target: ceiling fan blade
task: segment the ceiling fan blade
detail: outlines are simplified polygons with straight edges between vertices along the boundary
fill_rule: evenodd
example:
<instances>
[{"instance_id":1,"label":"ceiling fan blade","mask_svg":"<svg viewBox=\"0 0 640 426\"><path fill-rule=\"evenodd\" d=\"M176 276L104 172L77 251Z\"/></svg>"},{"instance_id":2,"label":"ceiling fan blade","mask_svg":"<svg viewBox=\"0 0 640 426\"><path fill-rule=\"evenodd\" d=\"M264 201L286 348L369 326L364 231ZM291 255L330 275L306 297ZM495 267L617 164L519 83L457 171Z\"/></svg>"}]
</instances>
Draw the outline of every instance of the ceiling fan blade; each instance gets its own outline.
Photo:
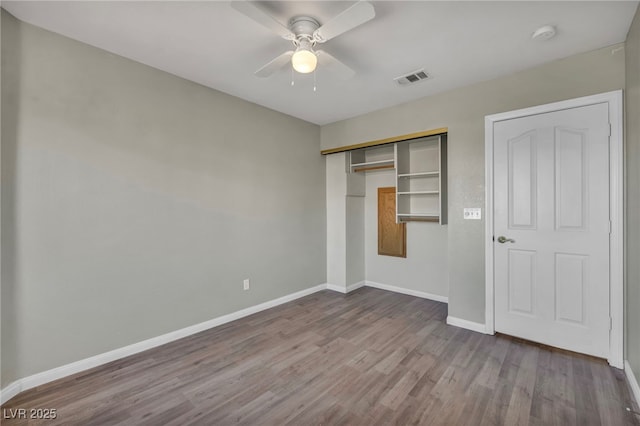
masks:
<instances>
[{"instance_id":1,"label":"ceiling fan blade","mask_svg":"<svg viewBox=\"0 0 640 426\"><path fill-rule=\"evenodd\" d=\"M287 27L283 25L259 6L253 2L240 0L230 2L231 7L269 29L283 38L289 40L295 40L295 35Z\"/></svg>"},{"instance_id":2,"label":"ceiling fan blade","mask_svg":"<svg viewBox=\"0 0 640 426\"><path fill-rule=\"evenodd\" d=\"M342 79L349 79L355 75L355 71L328 53L322 50L317 50L316 55L318 56L318 60L323 69L327 68L326 69L330 72Z\"/></svg>"},{"instance_id":3,"label":"ceiling fan blade","mask_svg":"<svg viewBox=\"0 0 640 426\"><path fill-rule=\"evenodd\" d=\"M374 18L375 16L375 10L372 4L365 1L360 1L355 4L338 15L317 29L313 34L315 41L322 43L356 27Z\"/></svg>"},{"instance_id":4,"label":"ceiling fan blade","mask_svg":"<svg viewBox=\"0 0 640 426\"><path fill-rule=\"evenodd\" d=\"M268 77L281 68L286 64L289 63L294 52L292 51L288 51L275 58L271 61L262 67L254 73L257 77L264 78Z\"/></svg>"}]
</instances>

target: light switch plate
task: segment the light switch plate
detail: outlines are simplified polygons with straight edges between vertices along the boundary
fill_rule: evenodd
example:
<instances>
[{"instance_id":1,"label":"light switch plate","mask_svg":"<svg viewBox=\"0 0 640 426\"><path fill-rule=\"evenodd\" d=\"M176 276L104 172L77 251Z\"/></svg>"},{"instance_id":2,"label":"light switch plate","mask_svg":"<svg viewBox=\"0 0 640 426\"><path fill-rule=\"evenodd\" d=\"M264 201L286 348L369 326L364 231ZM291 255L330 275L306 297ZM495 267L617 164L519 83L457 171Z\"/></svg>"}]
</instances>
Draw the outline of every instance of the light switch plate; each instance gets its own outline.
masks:
<instances>
[{"instance_id":1,"label":"light switch plate","mask_svg":"<svg viewBox=\"0 0 640 426\"><path fill-rule=\"evenodd\" d=\"M473 219L480 220L481 218L481 208L464 208L464 219Z\"/></svg>"}]
</instances>

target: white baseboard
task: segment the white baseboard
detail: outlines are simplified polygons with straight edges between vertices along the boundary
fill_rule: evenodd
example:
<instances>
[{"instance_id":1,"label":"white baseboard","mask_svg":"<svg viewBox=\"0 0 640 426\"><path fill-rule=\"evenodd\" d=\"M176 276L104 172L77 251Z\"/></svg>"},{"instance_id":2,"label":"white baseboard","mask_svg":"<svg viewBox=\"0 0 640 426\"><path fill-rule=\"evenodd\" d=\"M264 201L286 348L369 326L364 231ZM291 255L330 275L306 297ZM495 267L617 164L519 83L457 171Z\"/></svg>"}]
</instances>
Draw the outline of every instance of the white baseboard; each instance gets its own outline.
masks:
<instances>
[{"instance_id":1,"label":"white baseboard","mask_svg":"<svg viewBox=\"0 0 640 426\"><path fill-rule=\"evenodd\" d=\"M448 299L446 296L442 296L429 293L395 286L371 281L361 281L346 287L341 285L329 284L325 285L327 289L345 294L362 287L370 287L408 295L440 302L448 303Z\"/></svg>"},{"instance_id":2,"label":"white baseboard","mask_svg":"<svg viewBox=\"0 0 640 426\"><path fill-rule=\"evenodd\" d=\"M74 374L150 349L212 328L253 314L300 298L328 288L328 284L321 284L316 286L222 316L191 326L104 353L39 373L14 381L0 391L0 405L4 403L19 393L38 386Z\"/></svg>"},{"instance_id":3,"label":"white baseboard","mask_svg":"<svg viewBox=\"0 0 640 426\"><path fill-rule=\"evenodd\" d=\"M344 294L348 293L347 292L347 290L345 286L343 286L327 283L326 285L326 289Z\"/></svg>"},{"instance_id":4,"label":"white baseboard","mask_svg":"<svg viewBox=\"0 0 640 426\"><path fill-rule=\"evenodd\" d=\"M4 403L15 396L22 391L22 389L20 381L16 381L11 383L3 389L0 390L0 405Z\"/></svg>"},{"instance_id":5,"label":"white baseboard","mask_svg":"<svg viewBox=\"0 0 640 426\"><path fill-rule=\"evenodd\" d=\"M450 325L470 330L479 333L488 334L486 329L485 324L466 320L450 316L447 316L446 323Z\"/></svg>"},{"instance_id":6,"label":"white baseboard","mask_svg":"<svg viewBox=\"0 0 640 426\"><path fill-rule=\"evenodd\" d=\"M348 293L363 287L366 286L366 282L365 281L361 281L347 286L347 293Z\"/></svg>"},{"instance_id":7,"label":"white baseboard","mask_svg":"<svg viewBox=\"0 0 640 426\"><path fill-rule=\"evenodd\" d=\"M338 285L326 283L326 289L333 291L335 291L341 293L346 294L357 289L366 286L365 281L362 281L355 283L345 287L345 286Z\"/></svg>"},{"instance_id":8,"label":"white baseboard","mask_svg":"<svg viewBox=\"0 0 640 426\"><path fill-rule=\"evenodd\" d=\"M427 299L440 302L448 303L448 297L410 289L379 283L371 281L365 281L366 286L399 293Z\"/></svg>"},{"instance_id":9,"label":"white baseboard","mask_svg":"<svg viewBox=\"0 0 640 426\"><path fill-rule=\"evenodd\" d=\"M632 390L633 395L635 399L637 405L640 406L640 386L630 365L627 359L624 363L624 368L625 374Z\"/></svg>"}]
</instances>

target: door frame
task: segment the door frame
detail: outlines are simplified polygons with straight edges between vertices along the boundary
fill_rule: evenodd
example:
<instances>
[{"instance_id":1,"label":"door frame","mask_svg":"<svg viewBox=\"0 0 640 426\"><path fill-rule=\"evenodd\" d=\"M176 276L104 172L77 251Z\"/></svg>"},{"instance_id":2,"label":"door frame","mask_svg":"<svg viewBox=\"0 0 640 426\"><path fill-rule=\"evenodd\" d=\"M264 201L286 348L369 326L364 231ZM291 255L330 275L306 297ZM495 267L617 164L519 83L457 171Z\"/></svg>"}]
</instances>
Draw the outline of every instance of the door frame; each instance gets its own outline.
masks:
<instances>
[{"instance_id":1,"label":"door frame","mask_svg":"<svg viewBox=\"0 0 640 426\"><path fill-rule=\"evenodd\" d=\"M610 160L610 218L611 222L610 243L610 304L609 308L611 320L608 361L611 366L623 369L624 321L623 247L624 200L623 161L623 94L621 89L609 92L491 115L485 116L485 290L485 326L487 334L495 334L494 277L494 232L493 215L494 205L493 198L494 184L493 180L494 126L497 122L551 112L603 103L608 103L611 131L609 148Z\"/></svg>"}]
</instances>

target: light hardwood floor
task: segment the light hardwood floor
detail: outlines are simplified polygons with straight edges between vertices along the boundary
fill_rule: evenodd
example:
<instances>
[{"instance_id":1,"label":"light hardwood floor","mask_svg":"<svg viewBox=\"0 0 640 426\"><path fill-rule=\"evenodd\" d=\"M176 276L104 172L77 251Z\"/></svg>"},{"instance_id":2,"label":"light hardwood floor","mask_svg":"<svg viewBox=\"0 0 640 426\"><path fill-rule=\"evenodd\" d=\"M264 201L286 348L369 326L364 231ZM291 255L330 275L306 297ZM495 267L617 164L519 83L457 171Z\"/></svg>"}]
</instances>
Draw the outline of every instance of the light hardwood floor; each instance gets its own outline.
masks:
<instances>
[{"instance_id":1,"label":"light hardwood floor","mask_svg":"<svg viewBox=\"0 0 640 426\"><path fill-rule=\"evenodd\" d=\"M625 408L634 409L623 373L608 366L604 361L501 336L487 336L444 324L447 310L446 304L364 287L348 295L324 291L187 338L26 392L10 400L3 409L56 408L58 418L40 422L47 425L232 425L371 425L375 424L466 425L640 425L639 418ZM2 425L25 424L24 420L3 420Z\"/></svg>"}]
</instances>

